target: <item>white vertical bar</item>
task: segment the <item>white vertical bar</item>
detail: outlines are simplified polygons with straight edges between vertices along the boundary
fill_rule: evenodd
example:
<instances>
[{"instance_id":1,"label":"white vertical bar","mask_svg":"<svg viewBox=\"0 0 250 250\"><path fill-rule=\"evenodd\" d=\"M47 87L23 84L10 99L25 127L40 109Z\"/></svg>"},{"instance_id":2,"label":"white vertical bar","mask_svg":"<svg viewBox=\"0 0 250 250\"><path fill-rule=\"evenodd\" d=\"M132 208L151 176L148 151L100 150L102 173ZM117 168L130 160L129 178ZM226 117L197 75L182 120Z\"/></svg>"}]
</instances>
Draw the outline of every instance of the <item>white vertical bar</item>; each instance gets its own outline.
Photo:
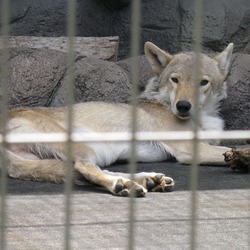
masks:
<instances>
[{"instance_id":1,"label":"white vertical bar","mask_svg":"<svg viewBox=\"0 0 250 250\"><path fill-rule=\"evenodd\" d=\"M194 123L195 125L193 130L194 134L193 145L193 158L191 174L191 230L190 249L194 250L196 248L197 230L197 192L199 173L199 169L197 163L198 157L197 152L198 154L198 143L199 141L197 137L198 127L200 117L198 105L199 97L199 89L200 67L199 69L200 61L200 54L202 50L202 42L203 10L203 0L196 0L194 8L195 12L194 27L194 33L193 35L194 41L195 61L193 71L193 82L196 86L195 91L195 110Z\"/></svg>"},{"instance_id":2,"label":"white vertical bar","mask_svg":"<svg viewBox=\"0 0 250 250\"><path fill-rule=\"evenodd\" d=\"M1 113L2 118L1 131L3 135L3 143L0 149L1 158L0 162L1 166L1 175L0 182L1 195L0 220L1 218L0 224L1 228L0 237L0 249L2 250L6 249L6 203L7 181L7 162L5 150L6 144L5 140L7 119L8 117L7 107L8 103L8 88L9 70L8 59L9 55L8 44L8 38L7 38L9 31L9 0L3 0L1 5L2 13L1 11L2 17L2 22L1 39L3 44L3 48L2 53L0 60L0 70L1 68L0 77L0 87L2 92L2 96Z\"/></svg>"},{"instance_id":3,"label":"white vertical bar","mask_svg":"<svg viewBox=\"0 0 250 250\"><path fill-rule=\"evenodd\" d=\"M248 234L248 249L250 249L250 219L249 222L249 227L247 232ZM250 182L250 168L248 173L249 177L249 184ZM250 202L250 189L249 191L249 197L248 198ZM250 205L249 207L249 219L250 217Z\"/></svg>"},{"instance_id":4,"label":"white vertical bar","mask_svg":"<svg viewBox=\"0 0 250 250\"><path fill-rule=\"evenodd\" d=\"M248 232L248 249L250 249L250 219L249 221L249 226L247 234ZM250 182L250 170L248 174L249 174L249 184ZM249 207L249 218L250 216L250 205ZM250 194L249 196L249 201L250 199Z\"/></svg>"},{"instance_id":5,"label":"white vertical bar","mask_svg":"<svg viewBox=\"0 0 250 250\"><path fill-rule=\"evenodd\" d=\"M65 249L67 250L71 249L71 236L70 232L71 226L70 228L71 216L71 201L73 173L72 158L72 143L71 138L73 119L72 107L74 100L74 68L75 64L74 63L75 59L74 46L75 30L76 0L69 0L68 3L67 29L68 43L67 71L67 89L65 94L67 94L67 139L68 137L67 146L67 169L66 173L65 194L65 239L64 237L65 243Z\"/></svg>"},{"instance_id":6,"label":"white vertical bar","mask_svg":"<svg viewBox=\"0 0 250 250\"><path fill-rule=\"evenodd\" d=\"M140 0L133 0L132 3L132 16L131 21L132 25L131 30L131 52L132 60L131 58L132 63L131 68L132 68L131 72L132 82L132 111L131 109L132 117L131 131L132 133L131 148L130 171L132 180L134 179L134 175L136 171L136 140L135 135L137 127L137 103L138 105L137 97L138 93L139 65L139 56L140 34L140 28L141 8L141 4ZM136 234L135 225L135 200L132 194L130 198L129 209L129 226L128 249L133 250L135 247L134 243L135 241L135 232Z\"/></svg>"}]
</instances>

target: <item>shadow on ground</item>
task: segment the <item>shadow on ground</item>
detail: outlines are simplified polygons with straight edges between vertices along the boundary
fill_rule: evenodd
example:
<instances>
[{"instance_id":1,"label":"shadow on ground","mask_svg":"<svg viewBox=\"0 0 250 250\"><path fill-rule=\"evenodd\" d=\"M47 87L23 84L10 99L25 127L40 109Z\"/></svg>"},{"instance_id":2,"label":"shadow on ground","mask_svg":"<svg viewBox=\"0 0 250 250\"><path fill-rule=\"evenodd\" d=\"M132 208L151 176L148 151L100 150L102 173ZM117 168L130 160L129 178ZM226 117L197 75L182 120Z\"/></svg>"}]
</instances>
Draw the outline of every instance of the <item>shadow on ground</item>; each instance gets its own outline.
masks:
<instances>
[{"instance_id":1,"label":"shadow on ground","mask_svg":"<svg viewBox=\"0 0 250 250\"><path fill-rule=\"evenodd\" d=\"M250 174L242 173L238 171L234 171L227 167L211 166L199 166L199 190L211 190L234 189L250 189ZM144 171L147 172L158 172L163 173L167 176L174 178L176 184L174 191L186 191L190 190L190 183L191 167L181 165L175 162L162 162L158 163L139 163L137 167L138 172ZM26 181L8 178L8 194L12 195L23 194L47 194L64 193L64 185L60 184ZM106 189L92 185L81 186L73 185L73 193L95 192L102 193L107 193ZM128 168L128 164L122 163L110 166L108 169L115 172L129 172Z\"/></svg>"}]
</instances>

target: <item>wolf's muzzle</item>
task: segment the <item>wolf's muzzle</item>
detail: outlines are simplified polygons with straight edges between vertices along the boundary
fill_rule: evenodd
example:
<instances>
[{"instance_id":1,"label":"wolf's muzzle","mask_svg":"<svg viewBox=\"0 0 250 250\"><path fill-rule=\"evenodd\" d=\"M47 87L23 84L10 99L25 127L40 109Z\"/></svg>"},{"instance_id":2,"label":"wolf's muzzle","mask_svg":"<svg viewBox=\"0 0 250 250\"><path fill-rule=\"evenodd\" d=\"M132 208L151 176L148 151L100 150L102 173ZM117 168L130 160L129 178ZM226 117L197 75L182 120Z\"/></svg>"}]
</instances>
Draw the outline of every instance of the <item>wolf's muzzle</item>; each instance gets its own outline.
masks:
<instances>
[{"instance_id":1,"label":"wolf's muzzle","mask_svg":"<svg viewBox=\"0 0 250 250\"><path fill-rule=\"evenodd\" d=\"M191 108L191 106L190 102L183 100L182 101L178 101L176 105L177 110L181 116L185 116L189 115L189 112Z\"/></svg>"}]
</instances>

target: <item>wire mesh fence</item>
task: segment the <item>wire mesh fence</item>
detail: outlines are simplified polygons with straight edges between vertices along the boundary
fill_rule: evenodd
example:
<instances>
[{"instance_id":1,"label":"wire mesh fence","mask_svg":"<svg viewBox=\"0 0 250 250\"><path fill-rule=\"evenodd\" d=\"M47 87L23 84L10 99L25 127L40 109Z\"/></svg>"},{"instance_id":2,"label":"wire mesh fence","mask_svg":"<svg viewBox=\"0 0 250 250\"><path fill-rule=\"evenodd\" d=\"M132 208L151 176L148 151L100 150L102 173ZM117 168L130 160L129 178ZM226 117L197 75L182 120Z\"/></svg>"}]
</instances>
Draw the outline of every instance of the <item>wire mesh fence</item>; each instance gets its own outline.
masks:
<instances>
[{"instance_id":1,"label":"wire mesh fence","mask_svg":"<svg viewBox=\"0 0 250 250\"><path fill-rule=\"evenodd\" d=\"M6 198L7 192L6 188L7 184L7 162L5 149L8 144L15 143L30 143L39 142L43 143L50 142L67 142L67 179L65 187L65 198L64 249L71 249L71 220L72 216L71 211L72 182L73 174L71 159L72 145L75 142L101 142L126 141L131 143L131 151L130 166L131 180L136 172L136 145L137 141L156 140L181 141L188 140L193 142L193 150L194 154L192 166L191 183L191 215L190 222L191 226L190 237L190 249L196 249L197 225L197 189L199 174L199 169L197 166L197 144L199 140L222 139L241 139L250 138L250 131L223 131L225 132L210 131L204 132L198 131L198 127L194 127L194 131L172 132L136 132L137 116L137 101L139 72L138 71L138 61L140 38L140 22L141 0L132 1L131 53L132 59L132 103L131 114L132 120L130 133L93 133L93 134L73 132L72 126L73 122L73 108L74 64L75 55L74 50L74 43L76 20L75 22L76 10L76 1L72 0L68 2L68 18L67 22L68 32L68 59L69 71L67 95L68 116L67 133L35 134L16 134L13 136L6 131L6 125L8 118L8 88L7 84L9 76L8 53L8 47L9 21L10 21L9 12L10 0L2 0L1 13L2 11L2 20L1 39L4 44L4 49L1 58L1 90L3 98L1 108L1 114L2 128L0 137L1 149L1 222L0 249L5 250L7 245L6 233L7 213ZM193 37L194 39L194 50L196 54L196 59L193 69L196 81L198 81L200 60L199 54L202 50L202 45L203 1L197 0L195 3L195 24ZM136 229L134 224L136 217L136 199L132 197L129 200L128 249L135 249L135 233ZM197 109L195 120L199 121L199 116L198 107ZM196 104L198 99L198 89L196 92Z\"/></svg>"}]
</instances>

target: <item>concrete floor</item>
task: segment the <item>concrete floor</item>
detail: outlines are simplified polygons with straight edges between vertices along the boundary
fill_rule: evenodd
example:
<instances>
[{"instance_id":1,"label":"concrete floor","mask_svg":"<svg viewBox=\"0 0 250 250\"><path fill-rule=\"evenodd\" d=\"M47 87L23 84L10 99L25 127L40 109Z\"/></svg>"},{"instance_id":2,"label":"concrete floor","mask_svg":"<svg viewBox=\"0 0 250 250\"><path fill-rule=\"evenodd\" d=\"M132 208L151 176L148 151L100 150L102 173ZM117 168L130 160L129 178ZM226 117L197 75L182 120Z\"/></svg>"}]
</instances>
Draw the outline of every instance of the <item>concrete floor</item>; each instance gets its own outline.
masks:
<instances>
[{"instance_id":1,"label":"concrete floor","mask_svg":"<svg viewBox=\"0 0 250 250\"><path fill-rule=\"evenodd\" d=\"M197 249L250 249L250 175L232 171L226 167L205 167L200 167L199 190L197 194L197 228L196 243ZM13 250L42 249L64 249L65 199L63 195L64 185L8 179L7 214L7 249ZM176 184L174 192L168 193L148 193L145 198L139 198L135 200L135 226L133 234L135 238L135 249L189 249L191 226L190 222L191 214L190 203L191 199L190 182L190 167L172 163L165 162L150 164L138 164L138 171L150 171L161 172L175 179ZM111 195L104 189L93 186L74 186L72 198L71 243L72 249L128 249L129 222L129 198L118 197ZM127 171L127 164L120 164L109 167L113 171Z\"/></svg>"}]
</instances>

